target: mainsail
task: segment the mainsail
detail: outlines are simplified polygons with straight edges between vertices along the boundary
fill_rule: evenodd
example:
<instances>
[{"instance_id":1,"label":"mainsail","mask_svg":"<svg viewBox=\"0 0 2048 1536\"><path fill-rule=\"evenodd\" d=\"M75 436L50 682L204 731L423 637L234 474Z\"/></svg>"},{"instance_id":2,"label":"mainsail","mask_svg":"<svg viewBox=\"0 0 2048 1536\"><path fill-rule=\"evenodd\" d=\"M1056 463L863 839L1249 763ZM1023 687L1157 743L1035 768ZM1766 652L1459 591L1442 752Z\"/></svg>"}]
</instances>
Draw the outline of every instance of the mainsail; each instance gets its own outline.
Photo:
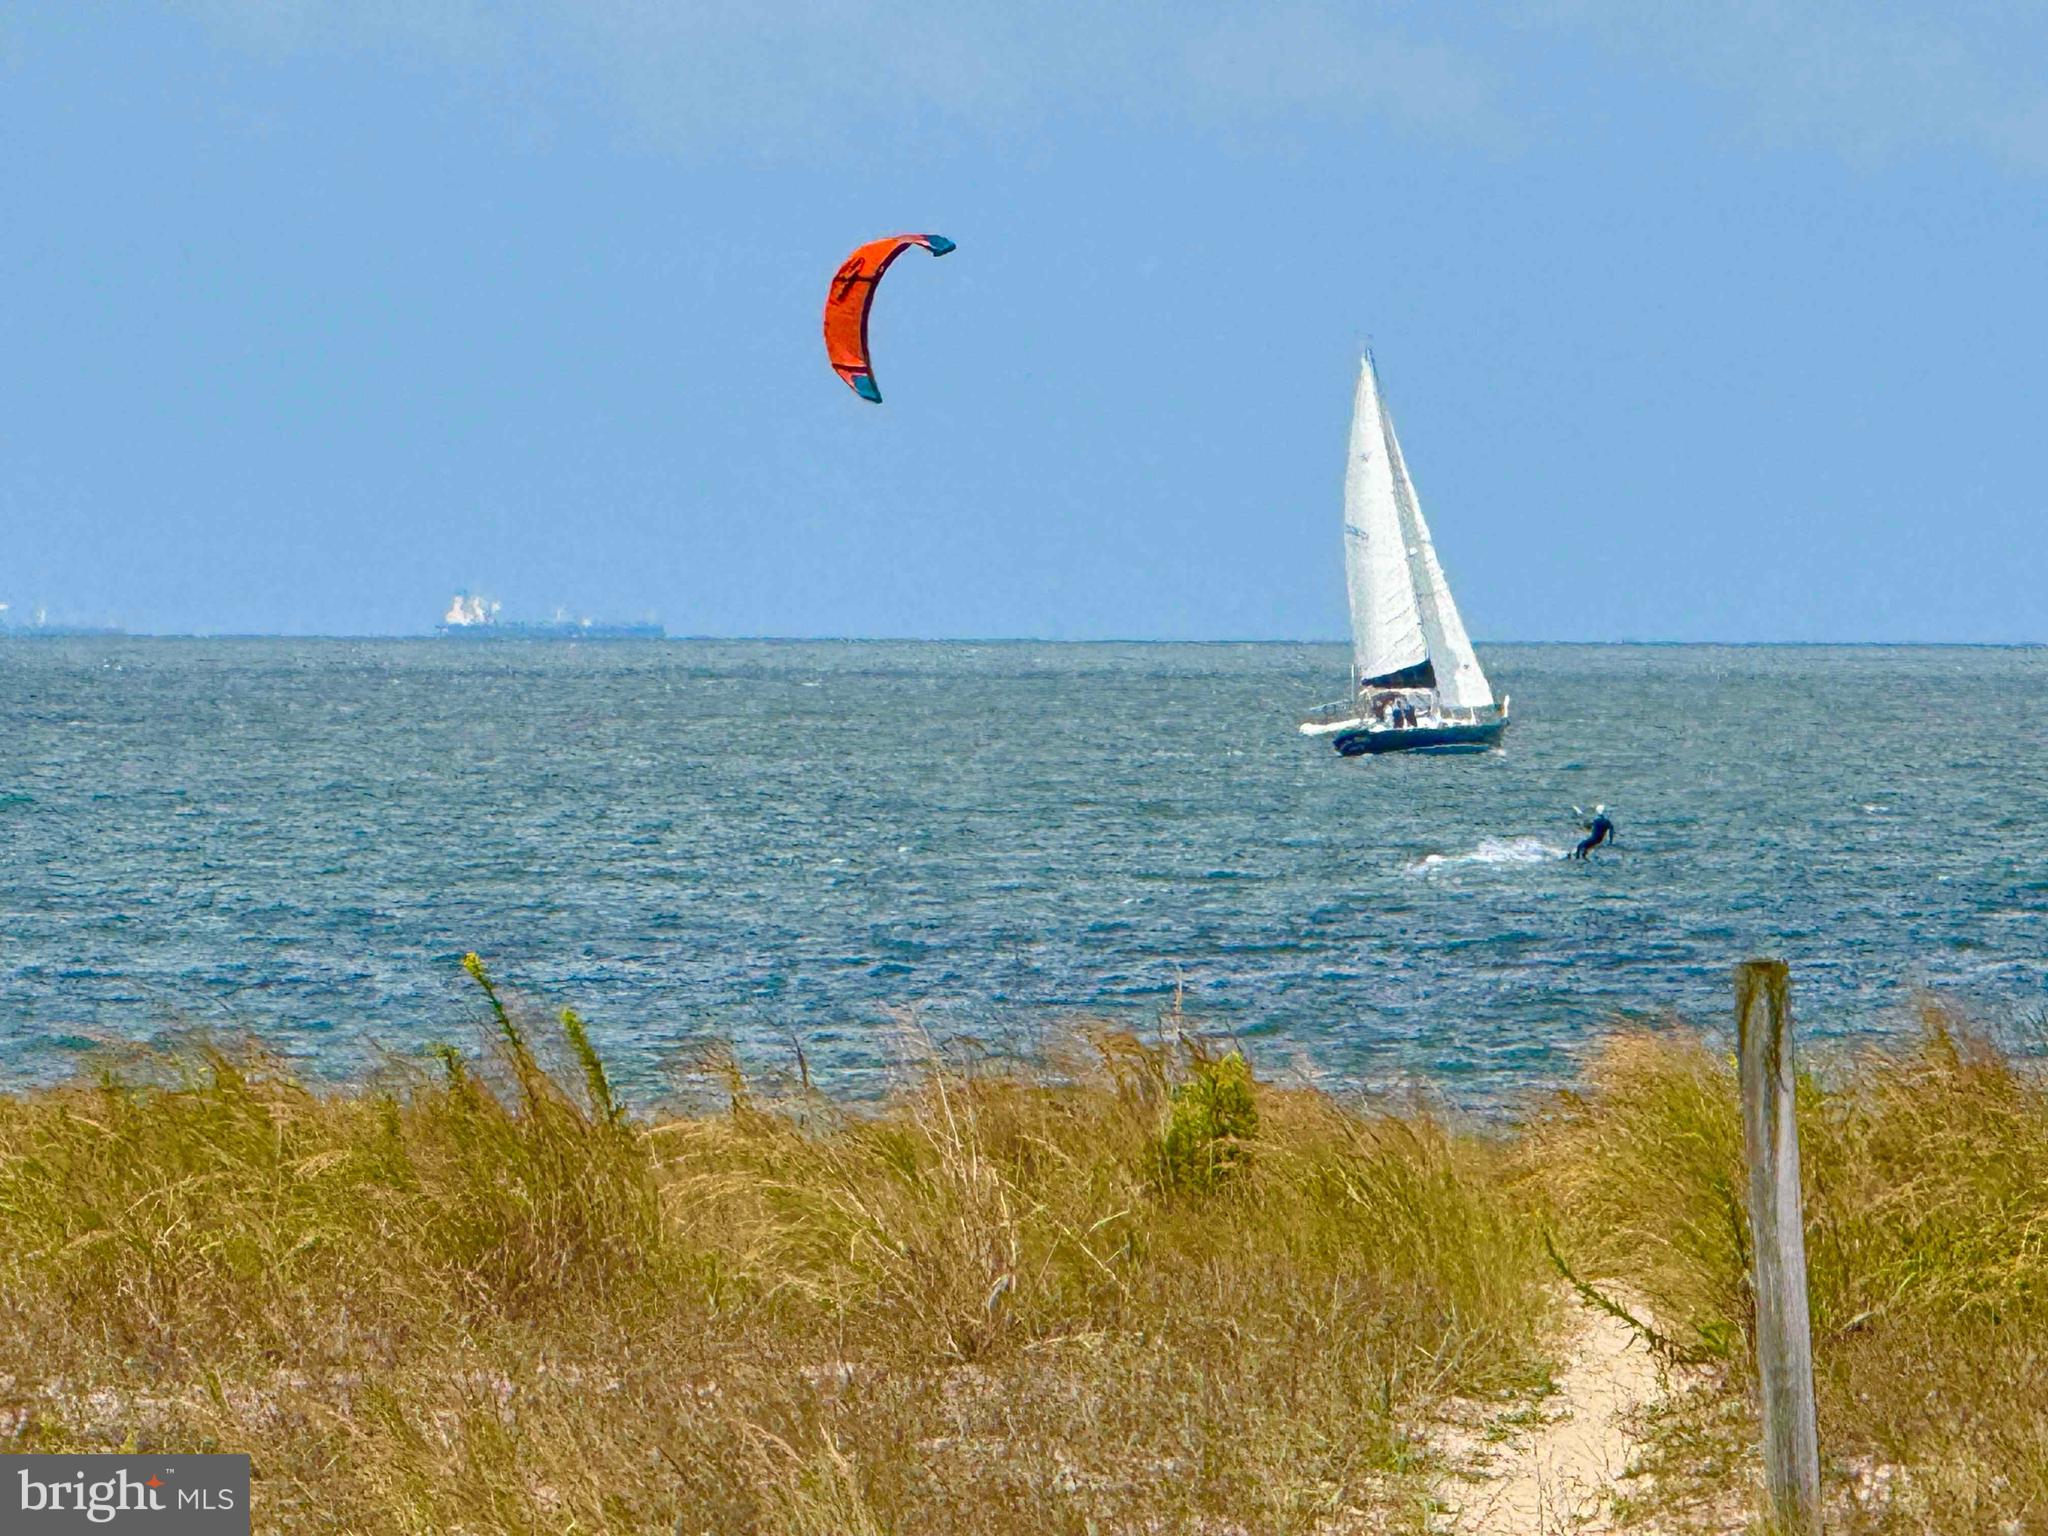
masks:
<instances>
[{"instance_id":1,"label":"mainsail","mask_svg":"<svg viewBox=\"0 0 2048 1536\"><path fill-rule=\"evenodd\" d=\"M1494 702L1439 563L1368 353L1362 361L1354 407L1346 488L1346 563L1353 631L1355 685L1435 689L1443 706L1455 709L1487 709Z\"/></svg>"},{"instance_id":2,"label":"mainsail","mask_svg":"<svg viewBox=\"0 0 2048 1536\"><path fill-rule=\"evenodd\" d=\"M1430 656L1409 564L1391 452L1370 354L1362 360L1355 398L1346 483L1345 520L1346 569L1354 647L1353 685L1431 686Z\"/></svg>"}]
</instances>

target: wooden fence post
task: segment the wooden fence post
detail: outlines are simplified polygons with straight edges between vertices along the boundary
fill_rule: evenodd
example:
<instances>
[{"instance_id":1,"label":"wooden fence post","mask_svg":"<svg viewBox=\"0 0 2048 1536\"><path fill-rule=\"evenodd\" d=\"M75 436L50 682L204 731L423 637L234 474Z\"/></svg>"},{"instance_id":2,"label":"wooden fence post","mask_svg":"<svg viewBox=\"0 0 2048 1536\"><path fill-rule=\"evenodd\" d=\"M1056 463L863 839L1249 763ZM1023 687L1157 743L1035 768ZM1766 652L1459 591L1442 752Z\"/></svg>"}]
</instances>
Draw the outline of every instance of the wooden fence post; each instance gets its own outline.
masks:
<instances>
[{"instance_id":1,"label":"wooden fence post","mask_svg":"<svg viewBox=\"0 0 2048 1536\"><path fill-rule=\"evenodd\" d=\"M1760 1387L1766 1485L1773 1531L1820 1536L1819 1460L1795 1102L1788 968L1782 960L1752 960L1736 967L1740 1086L1749 1189L1749 1221L1753 1240L1757 1362Z\"/></svg>"}]
</instances>

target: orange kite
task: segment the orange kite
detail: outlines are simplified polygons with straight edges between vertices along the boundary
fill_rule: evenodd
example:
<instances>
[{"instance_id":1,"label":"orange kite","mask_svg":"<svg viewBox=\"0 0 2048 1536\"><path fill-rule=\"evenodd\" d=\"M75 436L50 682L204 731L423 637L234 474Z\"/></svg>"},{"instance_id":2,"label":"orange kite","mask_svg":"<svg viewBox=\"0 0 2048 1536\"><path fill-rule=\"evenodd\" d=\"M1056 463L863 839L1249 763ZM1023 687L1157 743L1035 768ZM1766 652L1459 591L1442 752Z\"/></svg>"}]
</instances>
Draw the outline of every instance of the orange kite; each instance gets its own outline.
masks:
<instances>
[{"instance_id":1,"label":"orange kite","mask_svg":"<svg viewBox=\"0 0 2048 1536\"><path fill-rule=\"evenodd\" d=\"M907 234L870 241L854 250L834 275L825 306L823 326L829 361L837 374L864 399L879 404L882 398L874 379L868 344L868 318L881 277L901 252L913 246L922 246L937 258L955 250L955 242L938 235Z\"/></svg>"}]
</instances>

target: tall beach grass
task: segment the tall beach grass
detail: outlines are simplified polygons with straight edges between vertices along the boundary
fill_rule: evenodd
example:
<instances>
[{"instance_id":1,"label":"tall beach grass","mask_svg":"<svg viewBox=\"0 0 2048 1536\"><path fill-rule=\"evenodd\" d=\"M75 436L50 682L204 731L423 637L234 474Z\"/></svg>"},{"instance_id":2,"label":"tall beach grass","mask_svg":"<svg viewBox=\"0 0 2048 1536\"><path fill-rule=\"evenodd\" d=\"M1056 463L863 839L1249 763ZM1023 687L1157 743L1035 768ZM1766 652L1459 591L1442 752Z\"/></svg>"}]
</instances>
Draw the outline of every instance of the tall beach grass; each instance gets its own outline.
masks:
<instances>
[{"instance_id":1,"label":"tall beach grass","mask_svg":"<svg viewBox=\"0 0 2048 1536\"><path fill-rule=\"evenodd\" d=\"M432 1076L359 1093L315 1095L276 1062L216 1050L156 1065L156 1082L115 1078L0 1101L0 1426L10 1450L132 1446L252 1452L262 1526L283 1531L890 1531L1313 1530L1352 1520L1427 1522L1427 1423L1452 1397L1514 1395L1541 1383L1548 1289L1534 1221L1507 1193L1505 1150L1430 1122L1346 1110L1318 1094L1255 1084L1242 1059L1096 1033L1047 1074L962 1072L924 1051L886 1105L851 1114L812 1094L766 1103L735 1076L722 1112L644 1121L621 1114L578 1021L522 1027L478 964L492 1050L481 1066L444 1051Z\"/></svg>"},{"instance_id":2,"label":"tall beach grass","mask_svg":"<svg viewBox=\"0 0 2048 1536\"><path fill-rule=\"evenodd\" d=\"M1670 1523L1723 1521L1753 1480L1740 1150L1731 1065L1684 1031L1613 1037L1573 1093L1534 1104L1519 1128L1484 1132L1258 1079L1241 1055L1086 1028L1036 1070L965 1068L911 1036L898 1091L856 1111L805 1089L770 1096L728 1067L723 1103L708 1112L647 1119L622 1109L580 1019L526 1019L475 962L487 1050L347 1093L314 1093L281 1064L242 1048L157 1057L89 1081L0 1099L0 1449L230 1449L254 1455L258 1529L294 1532L1320 1532L1442 1529L1440 1424L1539 1403L1569 1337L1569 1284L1624 1301L1676 1371L1641 1470L1616 1489L1626 1507ZM2034 1531L2048 1518L2048 1093L2040 1077L1932 1016L1915 1050L1866 1057L1801 1086L1824 1443L1844 1530Z\"/></svg>"},{"instance_id":3,"label":"tall beach grass","mask_svg":"<svg viewBox=\"0 0 2048 1536\"><path fill-rule=\"evenodd\" d=\"M2048 1530L2048 1075L1999 1050L1930 1002L1907 1048L1867 1051L1799 1079L1798 1106L1821 1444L1834 1495L1832 1529L1970 1534ZM1663 1475L1664 1504L1712 1506L1714 1491L1744 1484L1753 1445L1750 1262L1734 1064L1691 1037L1622 1036L1605 1047L1580 1091L1561 1097L1523 1129L1516 1154L1555 1220L1580 1277L1618 1281L1649 1301L1666 1355L1704 1366L1661 1416L1652 1466Z\"/></svg>"}]
</instances>

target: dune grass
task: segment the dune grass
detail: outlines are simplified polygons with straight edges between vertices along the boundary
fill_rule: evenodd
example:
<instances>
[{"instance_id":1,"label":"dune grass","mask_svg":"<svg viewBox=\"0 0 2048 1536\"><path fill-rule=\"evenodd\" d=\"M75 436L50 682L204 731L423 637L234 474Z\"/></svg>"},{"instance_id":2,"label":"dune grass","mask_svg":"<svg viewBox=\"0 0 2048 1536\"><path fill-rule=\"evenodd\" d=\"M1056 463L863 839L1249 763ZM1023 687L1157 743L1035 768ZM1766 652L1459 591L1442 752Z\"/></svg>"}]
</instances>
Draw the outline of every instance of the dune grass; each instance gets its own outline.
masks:
<instances>
[{"instance_id":1,"label":"dune grass","mask_svg":"<svg viewBox=\"0 0 2048 1536\"><path fill-rule=\"evenodd\" d=\"M1241 1058L1100 1035L1042 1074L955 1071L925 1051L888 1104L852 1115L812 1095L763 1104L736 1077L724 1112L648 1122L621 1115L581 1026L521 1028L478 965L495 1049L483 1067L443 1052L436 1076L352 1094L314 1095L277 1064L216 1051L156 1067L159 1081L105 1080L0 1101L0 1427L12 1450L134 1446L252 1452L260 1526L281 1531L953 1532L1427 1528L1427 1422L1452 1397L1514 1394L1541 1384L1548 1282L1534 1221L1508 1194L1501 1147L1254 1081Z\"/></svg>"},{"instance_id":2,"label":"dune grass","mask_svg":"<svg viewBox=\"0 0 2048 1536\"><path fill-rule=\"evenodd\" d=\"M1258 1080L1239 1055L1086 1030L1034 1071L962 1068L911 1036L898 1092L856 1112L804 1090L769 1099L731 1071L721 1109L650 1120L623 1111L578 1019L522 1022L476 963L488 1052L348 1093L313 1093L276 1062L224 1049L143 1060L121 1075L0 1099L0 1449L239 1449L255 1456L258 1529L294 1532L1328 1532L1444 1529L1436 1430L1446 1416L1540 1402L1560 1339L1560 1270L1636 1299L1684 1385L1656 1414L1647 1472L1619 1491L1625 1508L1725 1527L1753 1481L1740 1149L1731 1066L1684 1031L1613 1038L1573 1093L1542 1104L1512 1133L1459 1134L1417 1108L1392 1113ZM1801 1089L1824 1447L1841 1529L1987 1532L2048 1522L2048 1099L2043 1079L1933 1017L1917 1050L1860 1059Z\"/></svg>"},{"instance_id":3,"label":"dune grass","mask_svg":"<svg viewBox=\"0 0 2048 1536\"><path fill-rule=\"evenodd\" d=\"M1820 1431L1834 1530L1981 1533L2048 1530L2048 1081L1928 1006L1918 1041L1906 1050L1867 1052L1800 1079L1798 1097ZM1616 1039L1590 1068L1585 1085L1526 1127L1517 1154L1555 1219L1569 1263L1584 1276L1618 1281L1651 1303L1667 1355L1705 1366L1660 1414L1651 1466L1663 1476L1657 1496L1637 1489L1638 1506L1712 1510L1755 1477L1746 1196L1733 1063L1690 1037Z\"/></svg>"}]
</instances>

